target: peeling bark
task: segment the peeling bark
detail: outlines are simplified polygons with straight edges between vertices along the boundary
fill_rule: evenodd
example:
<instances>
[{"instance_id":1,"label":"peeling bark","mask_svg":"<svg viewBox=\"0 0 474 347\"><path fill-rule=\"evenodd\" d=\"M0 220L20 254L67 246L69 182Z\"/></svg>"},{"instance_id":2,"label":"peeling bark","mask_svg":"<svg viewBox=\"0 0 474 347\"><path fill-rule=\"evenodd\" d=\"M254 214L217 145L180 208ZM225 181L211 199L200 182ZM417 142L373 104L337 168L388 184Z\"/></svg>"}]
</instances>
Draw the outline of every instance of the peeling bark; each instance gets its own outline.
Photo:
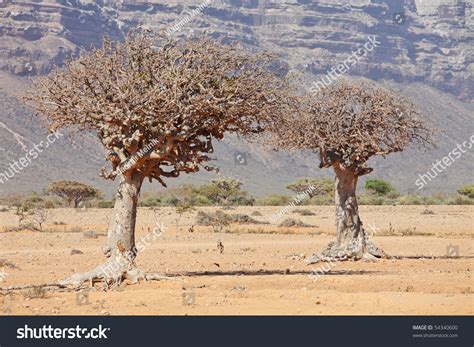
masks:
<instances>
[{"instance_id":1,"label":"peeling bark","mask_svg":"<svg viewBox=\"0 0 474 347\"><path fill-rule=\"evenodd\" d=\"M335 197L337 238L335 242L331 242L325 250L310 257L307 261L310 265L321 261L332 261L355 260L365 259L366 260L374 260L377 258L387 258L388 256L384 251L378 248L368 239L368 235L364 229L363 224L359 216L356 191L358 176L355 171L341 167L338 163L333 166L336 174L335 187Z\"/></svg>"}]
</instances>

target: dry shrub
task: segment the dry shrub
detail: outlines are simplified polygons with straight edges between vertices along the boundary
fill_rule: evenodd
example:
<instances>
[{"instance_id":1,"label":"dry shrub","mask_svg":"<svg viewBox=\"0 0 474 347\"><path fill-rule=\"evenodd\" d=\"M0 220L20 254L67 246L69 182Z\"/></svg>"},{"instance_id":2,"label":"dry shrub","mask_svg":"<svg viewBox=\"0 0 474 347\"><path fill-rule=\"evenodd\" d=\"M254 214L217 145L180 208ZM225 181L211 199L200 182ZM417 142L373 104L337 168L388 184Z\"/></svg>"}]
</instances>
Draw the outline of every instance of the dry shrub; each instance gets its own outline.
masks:
<instances>
[{"instance_id":1,"label":"dry shrub","mask_svg":"<svg viewBox=\"0 0 474 347\"><path fill-rule=\"evenodd\" d=\"M96 239L100 236L99 235L96 231L90 230L83 232L83 237L86 238L92 239Z\"/></svg>"},{"instance_id":2,"label":"dry shrub","mask_svg":"<svg viewBox=\"0 0 474 347\"><path fill-rule=\"evenodd\" d=\"M23 294L25 298L32 299L45 298L46 296L46 291L44 288L40 287L34 287L30 289Z\"/></svg>"},{"instance_id":3,"label":"dry shrub","mask_svg":"<svg viewBox=\"0 0 474 347\"><path fill-rule=\"evenodd\" d=\"M268 224L268 222L264 222L260 221L254 219L248 215L244 214L227 214L219 209L218 211L214 212L208 212L200 211L197 213L196 222L199 225L208 226L212 226L218 221L224 221L228 223L249 224Z\"/></svg>"},{"instance_id":4,"label":"dry shrub","mask_svg":"<svg viewBox=\"0 0 474 347\"><path fill-rule=\"evenodd\" d=\"M311 216L316 215L315 213L308 209L297 209L292 212L302 215L300 216Z\"/></svg>"},{"instance_id":5,"label":"dry shrub","mask_svg":"<svg viewBox=\"0 0 474 347\"><path fill-rule=\"evenodd\" d=\"M279 224L279 227L312 227L312 225L307 224L299 220L292 218L287 218Z\"/></svg>"},{"instance_id":6,"label":"dry shrub","mask_svg":"<svg viewBox=\"0 0 474 347\"><path fill-rule=\"evenodd\" d=\"M0 268L6 267L12 269L18 269L18 267L16 265L9 261L5 259L0 259Z\"/></svg>"}]
</instances>

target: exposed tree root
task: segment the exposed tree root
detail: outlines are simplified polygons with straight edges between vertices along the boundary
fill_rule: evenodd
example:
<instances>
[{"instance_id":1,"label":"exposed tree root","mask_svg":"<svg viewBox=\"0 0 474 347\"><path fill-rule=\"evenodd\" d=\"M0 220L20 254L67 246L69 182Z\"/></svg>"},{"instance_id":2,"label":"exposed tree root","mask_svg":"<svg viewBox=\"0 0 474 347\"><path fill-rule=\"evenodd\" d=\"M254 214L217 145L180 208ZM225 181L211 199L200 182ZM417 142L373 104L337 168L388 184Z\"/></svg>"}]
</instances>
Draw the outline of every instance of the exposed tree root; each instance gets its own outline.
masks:
<instances>
[{"instance_id":1,"label":"exposed tree root","mask_svg":"<svg viewBox=\"0 0 474 347\"><path fill-rule=\"evenodd\" d=\"M375 246L368 238L365 232L361 232L361 237L354 239L346 246L341 246L336 243L338 242L331 242L326 249L319 253L314 254L305 261L308 265L320 262L332 262L353 260L354 261L361 260L370 261L374 261L380 258L387 259L391 257L381 249Z\"/></svg>"},{"instance_id":2,"label":"exposed tree root","mask_svg":"<svg viewBox=\"0 0 474 347\"><path fill-rule=\"evenodd\" d=\"M174 280L180 280L179 278L166 276L155 273L145 273L138 268L133 262L128 261L125 257L119 255L110 259L105 263L88 272L73 275L63 280L57 282L32 285L11 286L7 287L0 287L0 291L5 291L20 290L39 287L44 288L48 287L61 289L68 288L72 290L78 290L83 289L85 285L91 288L98 282L102 284L102 289L107 291L117 289L125 280L129 280L133 284L143 281Z\"/></svg>"}]
</instances>

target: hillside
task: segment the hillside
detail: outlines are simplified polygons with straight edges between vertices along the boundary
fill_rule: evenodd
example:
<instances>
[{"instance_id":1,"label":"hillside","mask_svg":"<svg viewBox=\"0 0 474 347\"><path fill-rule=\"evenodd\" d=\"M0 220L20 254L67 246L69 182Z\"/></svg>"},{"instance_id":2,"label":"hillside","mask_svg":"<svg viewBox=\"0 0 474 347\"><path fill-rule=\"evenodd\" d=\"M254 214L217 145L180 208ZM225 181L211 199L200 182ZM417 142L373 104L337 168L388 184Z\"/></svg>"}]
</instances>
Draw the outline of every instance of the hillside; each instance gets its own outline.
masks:
<instances>
[{"instance_id":1,"label":"hillside","mask_svg":"<svg viewBox=\"0 0 474 347\"><path fill-rule=\"evenodd\" d=\"M303 73L307 89L333 66L364 45L369 36L375 35L381 44L350 69L349 75L368 78L398 89L415 100L431 123L440 130L437 139L438 148L427 153L411 151L376 160L373 176L386 178L402 191L416 191L415 179L431 168L432 163L446 155L459 143L468 140L473 133L474 70L472 1L450 0L411 0L403 2L395 0L353 0L350 6L334 0L314 1L248 1L232 0L223 2L210 1L201 13L183 26L176 36L208 35L214 39L230 40L237 39L253 49L266 49L275 53L288 64L288 70ZM48 72L55 65L61 65L64 60L99 43L104 34L120 40L129 29L140 25L156 30L164 30L181 21L202 3L186 1L174 2L102 1L98 2L65 0L26 2L7 1L0 4L0 88L0 140L0 175L13 160L18 160L33 146L46 138L46 132L15 95L22 94L32 78ZM286 183L300 176L330 176L330 172L318 170L317 160L311 155L276 153L260 146L230 139L218 146L216 155L223 174L240 177L253 194L284 193ZM104 162L102 149L91 134L82 139L62 137L16 176L0 186L0 194L42 189L49 181L62 178L77 179L100 187L110 193L115 185L100 179L97 174ZM423 190L453 192L458 186L472 181L472 151L465 154ZM179 177L173 184L205 182L211 174ZM240 165L234 157L242 152L246 155L245 165Z\"/></svg>"}]
</instances>

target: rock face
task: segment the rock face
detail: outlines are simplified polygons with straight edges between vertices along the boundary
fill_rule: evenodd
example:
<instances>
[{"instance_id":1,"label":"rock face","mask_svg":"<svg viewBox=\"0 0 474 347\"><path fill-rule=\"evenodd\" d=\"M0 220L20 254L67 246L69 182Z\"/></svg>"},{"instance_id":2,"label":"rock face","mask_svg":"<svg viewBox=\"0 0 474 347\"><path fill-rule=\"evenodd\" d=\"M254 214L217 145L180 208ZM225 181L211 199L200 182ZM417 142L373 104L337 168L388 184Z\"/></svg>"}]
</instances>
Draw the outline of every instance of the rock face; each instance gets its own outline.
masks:
<instances>
[{"instance_id":1,"label":"rock face","mask_svg":"<svg viewBox=\"0 0 474 347\"><path fill-rule=\"evenodd\" d=\"M19 106L20 102L12 97L12 92L24 88L27 78L46 73L69 58L80 54L81 50L99 45L104 34L116 39L122 39L130 29L140 26L158 31L168 31L173 36L207 35L220 40L239 40L250 47L268 50L276 54L288 64L288 70L303 72L306 90L362 47L374 36L379 44L348 69L348 74L393 84L415 99L429 118L441 131L438 149L427 154L416 152L400 154L382 164L377 161L376 175L389 179L401 190L417 189L414 182L419 172L426 172L436 160L449 153L456 142L469 139L473 130L465 126L473 121L471 106L464 102L474 102L474 41L473 14L474 0L285 0L220 0L160 2L103 0L99 1L71 0L18 1L4 0L0 2L0 85L3 89L0 99L0 138L0 175L9 162L18 158L25 152L14 133L24 137L28 147L47 136L39 125L31 121L24 125L28 110ZM315 159L265 151L255 146L233 141L220 145L217 155L224 172L241 176L249 189L258 193L282 192L286 183L296 177L330 175L319 170ZM41 189L48 180L61 178L76 179L102 186L97 176L103 155L89 138L84 142L54 147L8 184L0 185L0 193ZM451 192L461 184L468 183L472 166L472 153L467 153L456 165L456 169L450 169L427 186L428 191L442 190ZM233 159L241 152L249 155L248 165L241 165ZM202 181L209 177L197 175L192 179ZM175 183L182 183L190 179L180 178Z\"/></svg>"},{"instance_id":2,"label":"rock face","mask_svg":"<svg viewBox=\"0 0 474 347\"><path fill-rule=\"evenodd\" d=\"M234 39L275 52L288 62L291 68L311 74L324 74L333 66L344 61L350 54L363 46L372 34L382 43L350 69L350 74L363 76L373 79L392 79L398 82L423 82L466 101L474 101L474 62L473 45L474 33L473 0L355 0L347 1L325 0L318 1L242 0L196 2L180 1L175 4L131 1L94 1L61 0L28 2L4 1L0 11L0 26L1 44L0 69L18 76L34 75L44 73L71 56L100 43L103 34L119 39L130 29L140 25L156 30L179 28L173 35L193 35L205 31L214 38Z\"/></svg>"}]
</instances>

